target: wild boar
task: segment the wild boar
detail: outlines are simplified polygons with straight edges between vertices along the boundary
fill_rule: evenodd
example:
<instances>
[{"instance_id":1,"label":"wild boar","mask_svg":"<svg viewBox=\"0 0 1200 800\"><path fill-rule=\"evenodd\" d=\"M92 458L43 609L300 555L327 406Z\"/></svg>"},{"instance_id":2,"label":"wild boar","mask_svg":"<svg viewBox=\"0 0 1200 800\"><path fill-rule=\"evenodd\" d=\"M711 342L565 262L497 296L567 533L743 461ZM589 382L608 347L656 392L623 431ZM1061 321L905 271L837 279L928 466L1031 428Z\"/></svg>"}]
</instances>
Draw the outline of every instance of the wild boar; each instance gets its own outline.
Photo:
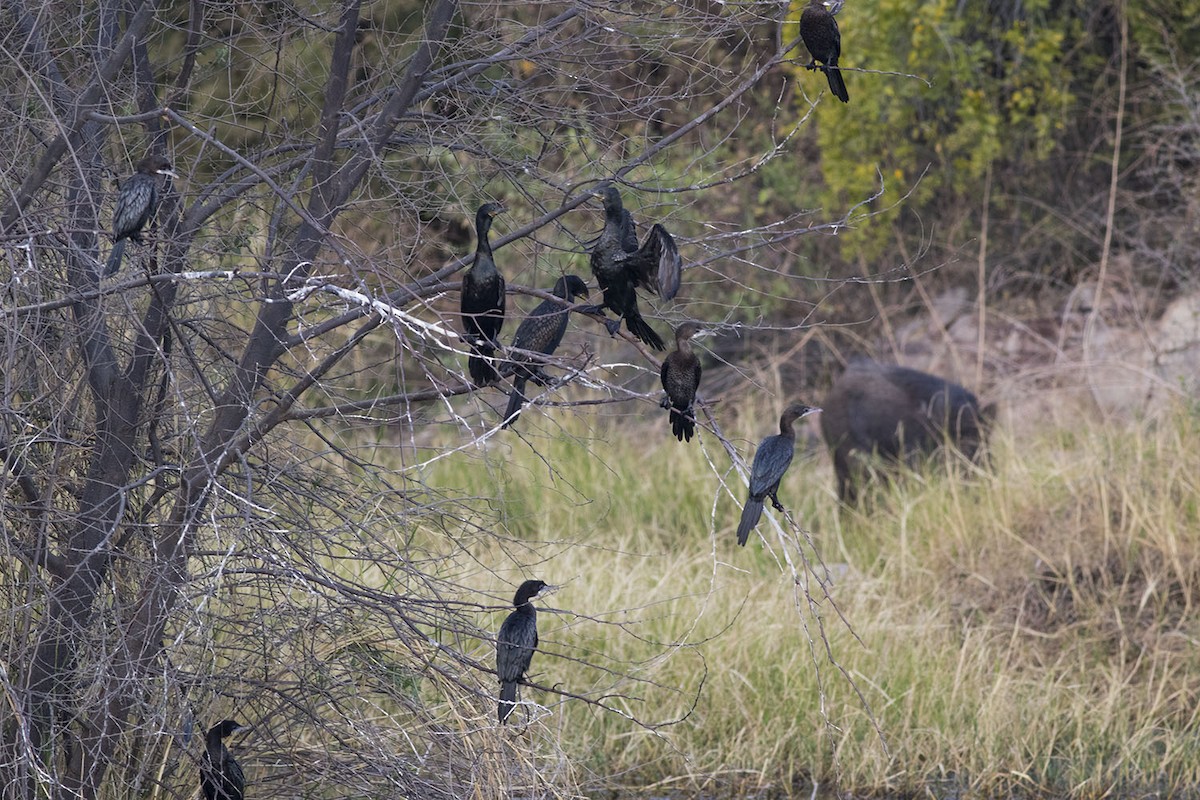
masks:
<instances>
[{"instance_id":1,"label":"wild boar","mask_svg":"<svg viewBox=\"0 0 1200 800\"><path fill-rule=\"evenodd\" d=\"M948 441L972 461L979 456L985 439L990 409L981 409L976 396L963 387L935 376L912 369L866 361L854 361L835 382L823 404L821 422L822 434L833 457L839 500L852 505L857 497L856 482L864 471L863 459L875 454L886 462L912 464L919 455L932 453Z\"/></svg>"}]
</instances>

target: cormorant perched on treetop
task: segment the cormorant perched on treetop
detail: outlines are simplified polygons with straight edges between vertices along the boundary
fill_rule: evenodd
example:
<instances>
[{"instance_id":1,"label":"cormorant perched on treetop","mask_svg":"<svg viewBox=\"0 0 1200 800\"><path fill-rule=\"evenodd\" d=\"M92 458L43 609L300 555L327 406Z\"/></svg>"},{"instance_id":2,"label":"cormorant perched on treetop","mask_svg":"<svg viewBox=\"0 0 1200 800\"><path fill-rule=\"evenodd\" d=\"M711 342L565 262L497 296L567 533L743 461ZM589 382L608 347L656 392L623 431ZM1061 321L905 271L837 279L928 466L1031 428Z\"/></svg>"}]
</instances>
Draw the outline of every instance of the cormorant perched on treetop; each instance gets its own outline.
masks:
<instances>
[{"instance_id":1,"label":"cormorant perched on treetop","mask_svg":"<svg viewBox=\"0 0 1200 800\"><path fill-rule=\"evenodd\" d=\"M461 310L465 329L473 352L468 361L469 374L476 386L484 386L499 379L499 374L490 360L498 346L498 337L505 319L506 286L504 278L496 268L488 236L493 218L506 210L501 203L486 203L477 210L476 221L477 247L473 264L463 275L461 289Z\"/></svg>"},{"instance_id":2,"label":"cormorant perched on treetop","mask_svg":"<svg viewBox=\"0 0 1200 800\"><path fill-rule=\"evenodd\" d=\"M804 43L812 58L807 69L821 69L827 77L831 91L841 102L848 103L849 96L838 65L841 48L840 32L835 17L843 4L843 0L811 0L801 13L800 33Z\"/></svg>"},{"instance_id":3,"label":"cormorant perched on treetop","mask_svg":"<svg viewBox=\"0 0 1200 800\"><path fill-rule=\"evenodd\" d=\"M551 355L559 345L566 331L569 313L568 306L549 300L543 300L519 326L511 346L515 350ZM546 386L550 381L531 355L515 351L511 356L514 366L513 386L501 428L507 428L514 423L526 399L524 392L527 380L532 380L540 386ZM557 280L552 292L556 296L570 303L578 296L585 296L589 293L586 283L576 275L566 275Z\"/></svg>"},{"instance_id":4,"label":"cormorant perched on treetop","mask_svg":"<svg viewBox=\"0 0 1200 800\"><path fill-rule=\"evenodd\" d=\"M666 349L663 341L641 316L637 305L636 288L649 288L657 291L664 301L675 297L680 285L681 260L673 238L660 224L654 224L644 243L639 248L635 222L623 207L619 191L611 185L594 192L603 197L605 225L591 253L591 268L603 293L603 303L591 309L600 314L607 307L624 319L628 330L640 340L658 350ZM621 324L619 320L606 322L610 335L615 335Z\"/></svg>"},{"instance_id":5,"label":"cormorant perched on treetop","mask_svg":"<svg viewBox=\"0 0 1200 800\"><path fill-rule=\"evenodd\" d=\"M233 720L224 720L211 728L207 733L205 741L206 745L201 764L201 786L206 800L244 800L245 777L243 771L227 749L222 740L236 731L245 727Z\"/></svg>"},{"instance_id":6,"label":"cormorant perched on treetop","mask_svg":"<svg viewBox=\"0 0 1200 800\"><path fill-rule=\"evenodd\" d=\"M165 157L158 155L148 155L137 164L135 174L121 183L113 215L113 231L114 243L104 273L105 277L116 273L120 267L126 239L142 244L141 232L156 210L158 195L157 176L162 175L177 177L171 170L171 164Z\"/></svg>"},{"instance_id":7,"label":"cormorant perched on treetop","mask_svg":"<svg viewBox=\"0 0 1200 800\"><path fill-rule=\"evenodd\" d=\"M679 326L675 331L676 349L665 358L660 369L660 377L666 396L660 405L670 409L669 417L673 433L679 441L690 440L694 434L695 422L693 407L696 392L701 380L702 368L698 358L692 350L690 339L703 333L701 325L695 322L688 322Z\"/></svg>"},{"instance_id":8,"label":"cormorant perched on treetop","mask_svg":"<svg viewBox=\"0 0 1200 800\"><path fill-rule=\"evenodd\" d=\"M526 580L516 591L513 602L515 609L503 622L497 637L497 672L501 686L498 707L498 720L503 725L515 707L517 685L523 681L539 642L536 624L536 610L530 601L557 589L539 580Z\"/></svg>"},{"instance_id":9,"label":"cormorant perched on treetop","mask_svg":"<svg viewBox=\"0 0 1200 800\"><path fill-rule=\"evenodd\" d=\"M767 437L760 442L754 458L749 483L749 496L742 513L737 533L739 546L744 546L752 529L756 526L761 516L765 497L770 497L774 508L779 511L785 510L777 497L779 485L793 457L795 438L793 423L797 420L821 410L801 404L792 404L786 408L780 419L780 434Z\"/></svg>"}]
</instances>

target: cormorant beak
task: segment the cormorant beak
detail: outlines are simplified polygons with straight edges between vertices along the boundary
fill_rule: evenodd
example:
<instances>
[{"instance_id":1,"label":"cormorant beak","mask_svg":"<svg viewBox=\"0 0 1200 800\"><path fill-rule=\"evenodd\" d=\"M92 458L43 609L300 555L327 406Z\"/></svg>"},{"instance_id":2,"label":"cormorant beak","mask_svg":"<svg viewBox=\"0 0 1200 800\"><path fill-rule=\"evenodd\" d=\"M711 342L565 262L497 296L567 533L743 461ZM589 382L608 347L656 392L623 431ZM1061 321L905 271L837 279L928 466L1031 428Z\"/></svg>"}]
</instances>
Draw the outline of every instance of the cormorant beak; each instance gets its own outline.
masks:
<instances>
[{"instance_id":1,"label":"cormorant beak","mask_svg":"<svg viewBox=\"0 0 1200 800\"><path fill-rule=\"evenodd\" d=\"M556 592L562 588L560 585L545 585L534 598L544 598Z\"/></svg>"},{"instance_id":2,"label":"cormorant beak","mask_svg":"<svg viewBox=\"0 0 1200 800\"><path fill-rule=\"evenodd\" d=\"M490 214L493 218L508 211L507 207L502 204L492 210Z\"/></svg>"},{"instance_id":3,"label":"cormorant beak","mask_svg":"<svg viewBox=\"0 0 1200 800\"><path fill-rule=\"evenodd\" d=\"M163 175L178 179L179 176L171 170L167 169L159 169L156 174Z\"/></svg>"},{"instance_id":4,"label":"cormorant beak","mask_svg":"<svg viewBox=\"0 0 1200 800\"><path fill-rule=\"evenodd\" d=\"M807 417L813 414L822 412L822 409L818 407L810 407L802 416L801 418Z\"/></svg>"}]
</instances>

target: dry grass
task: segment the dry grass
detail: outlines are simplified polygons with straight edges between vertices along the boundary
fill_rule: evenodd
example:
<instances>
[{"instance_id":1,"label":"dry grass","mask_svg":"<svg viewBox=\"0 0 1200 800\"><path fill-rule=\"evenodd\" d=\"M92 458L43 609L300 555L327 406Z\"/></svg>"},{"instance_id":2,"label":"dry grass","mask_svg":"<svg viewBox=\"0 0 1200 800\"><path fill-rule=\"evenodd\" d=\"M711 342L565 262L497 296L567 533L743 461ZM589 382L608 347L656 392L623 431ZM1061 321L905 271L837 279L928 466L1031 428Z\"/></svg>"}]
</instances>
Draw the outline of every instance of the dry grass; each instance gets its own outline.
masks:
<instances>
[{"instance_id":1,"label":"dry grass","mask_svg":"<svg viewBox=\"0 0 1200 800\"><path fill-rule=\"evenodd\" d=\"M463 579L501 599L525 576L565 585L541 618L542 652L535 658L532 680L593 701L527 689L524 696L545 706L517 736L525 753L563 753L585 786L654 785L661 789L788 787L808 777L860 791L914 791L943 780L987 792L1050 792L1086 797L1113 791L1175 791L1200 781L1196 710L1200 686L1193 607L1200 595L1200 419L1182 408L1166 422L1045 432L1029 442L997 439L992 472L931 471L880 491L869 514L837 510L825 457L795 463L780 495L810 534L833 577L827 597L800 560L814 555L793 532L779 535L765 521L744 551L733 542L742 487L710 435L686 447L667 437L663 419L621 430L562 420L554 427L537 412L521 418L529 440L504 437L485 454L439 462L436 482L470 496L495 497L507 523L500 537L476 541ZM766 430L745 430L736 441L744 458ZM490 643L481 642L476 657L487 662ZM494 631L500 611L480 625Z\"/></svg>"}]
</instances>

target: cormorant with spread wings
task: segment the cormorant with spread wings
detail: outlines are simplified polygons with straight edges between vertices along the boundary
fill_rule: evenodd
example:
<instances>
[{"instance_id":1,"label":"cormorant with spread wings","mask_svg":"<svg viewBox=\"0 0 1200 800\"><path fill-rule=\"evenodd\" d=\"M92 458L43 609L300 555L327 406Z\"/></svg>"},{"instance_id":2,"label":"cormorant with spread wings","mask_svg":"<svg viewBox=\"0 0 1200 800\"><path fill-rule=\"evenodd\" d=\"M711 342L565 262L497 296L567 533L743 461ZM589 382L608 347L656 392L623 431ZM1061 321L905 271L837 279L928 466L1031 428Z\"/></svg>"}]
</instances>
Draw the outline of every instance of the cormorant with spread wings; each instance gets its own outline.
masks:
<instances>
[{"instance_id":1,"label":"cormorant with spread wings","mask_svg":"<svg viewBox=\"0 0 1200 800\"><path fill-rule=\"evenodd\" d=\"M637 304L636 288L654 289L663 300L671 300L680 288L681 259L672 236L659 224L654 224L644 242L639 246L635 222L623 206L619 191L610 185L595 192L603 198L605 225L591 252L590 265L603 295L603 303L589 310L599 313L608 308L625 320L627 329L641 341L658 350L665 350L665 343L643 318ZM620 321L609 320L606 324L612 336L619 330Z\"/></svg>"}]
</instances>

